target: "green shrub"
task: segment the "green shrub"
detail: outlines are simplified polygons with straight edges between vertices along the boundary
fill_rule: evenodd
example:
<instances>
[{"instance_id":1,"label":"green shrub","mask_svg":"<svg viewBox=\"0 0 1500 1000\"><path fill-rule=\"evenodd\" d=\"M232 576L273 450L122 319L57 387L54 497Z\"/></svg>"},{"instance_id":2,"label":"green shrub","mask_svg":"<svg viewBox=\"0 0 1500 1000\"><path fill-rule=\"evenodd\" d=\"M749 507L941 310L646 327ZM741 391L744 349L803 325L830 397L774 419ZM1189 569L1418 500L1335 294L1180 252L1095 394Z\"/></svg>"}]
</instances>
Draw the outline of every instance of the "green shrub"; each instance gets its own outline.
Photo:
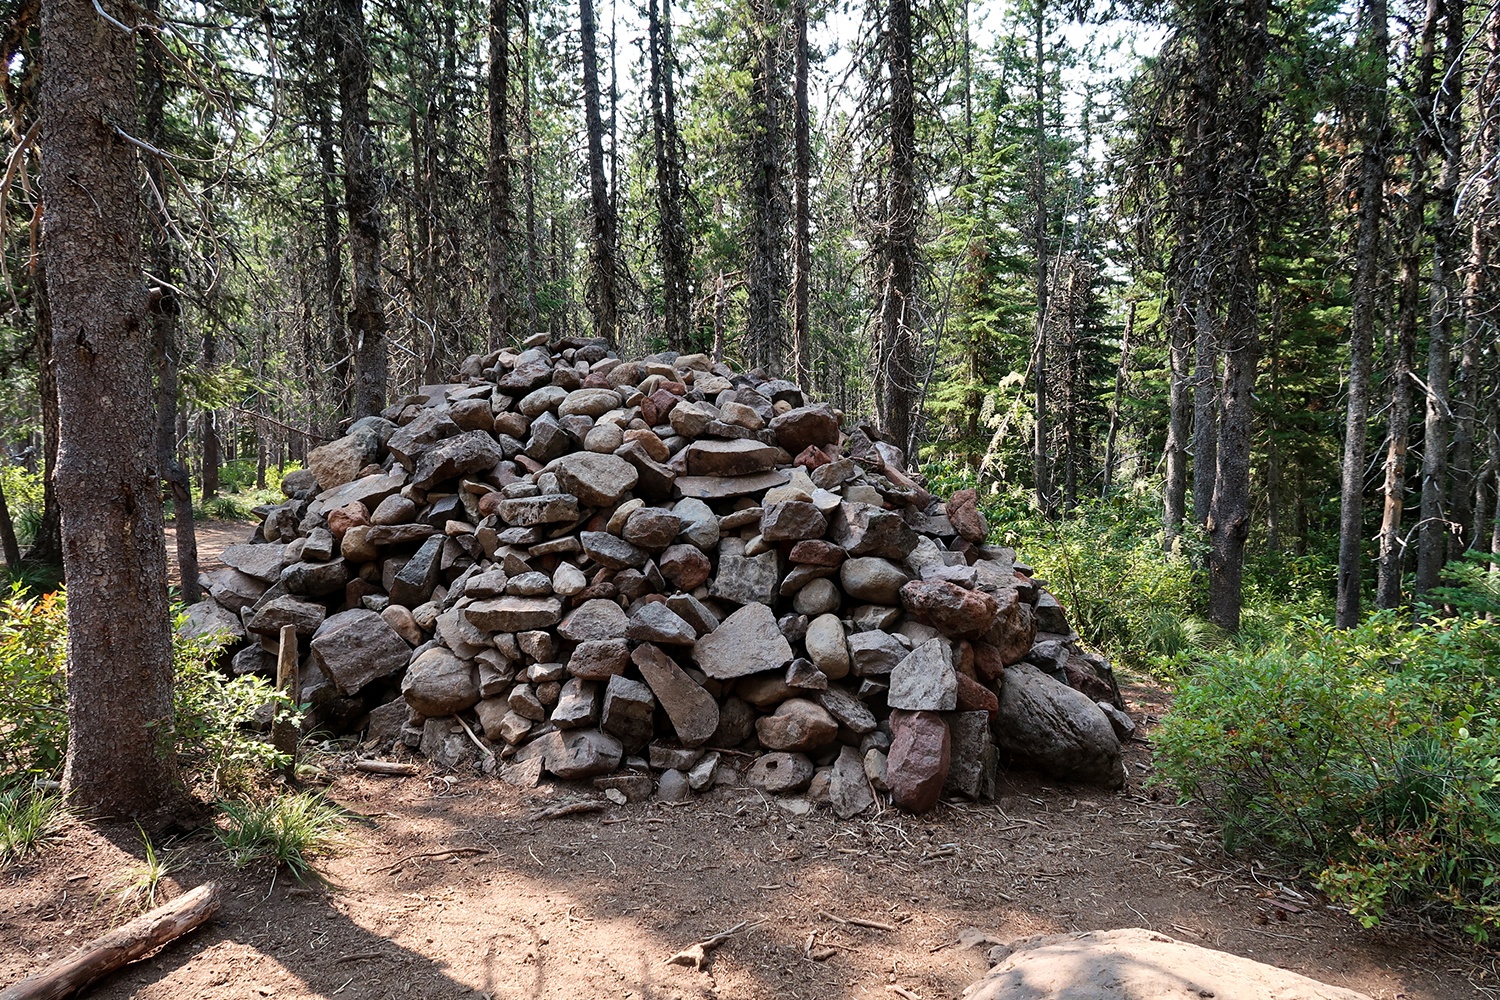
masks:
<instances>
[{"instance_id":1,"label":"green shrub","mask_svg":"<svg viewBox=\"0 0 1500 1000\"><path fill-rule=\"evenodd\" d=\"M1461 916L1469 933L1484 941L1500 924L1500 725L1486 714L1499 691L1500 628L1481 619L1413 626L1393 613L1381 613L1350 631L1335 631L1323 621L1291 622L1290 637L1277 646L1227 648L1207 656L1179 691L1173 710L1155 734L1159 775L1216 814L1230 849L1252 843L1298 865L1367 925L1376 924L1392 905L1443 904Z\"/></svg>"},{"instance_id":2,"label":"green shrub","mask_svg":"<svg viewBox=\"0 0 1500 1000\"><path fill-rule=\"evenodd\" d=\"M330 850L337 843L344 825L343 811L316 792L282 794L265 800L244 800L222 804L226 825L218 830L219 840L239 868L264 863L277 870L285 868L300 880L314 873L314 858Z\"/></svg>"},{"instance_id":3,"label":"green shrub","mask_svg":"<svg viewBox=\"0 0 1500 1000\"><path fill-rule=\"evenodd\" d=\"M43 478L41 474L28 472L23 467L6 463L0 463L0 489L3 493L19 541L23 546L32 542L41 523L43 504Z\"/></svg>"},{"instance_id":4,"label":"green shrub","mask_svg":"<svg viewBox=\"0 0 1500 1000\"><path fill-rule=\"evenodd\" d=\"M17 586L0 603L0 751L0 789L60 776L67 741L66 656L66 598L62 591L31 599ZM230 678L214 667L218 647L215 641L190 640L174 633L176 753L189 781L204 787L210 796L242 792L256 785L285 763L285 756L254 732L251 723L269 704L275 712L289 713L293 707L264 680L251 676Z\"/></svg>"},{"instance_id":5,"label":"green shrub","mask_svg":"<svg viewBox=\"0 0 1500 1000\"><path fill-rule=\"evenodd\" d=\"M255 732L254 720L267 711L295 719L293 704L267 680L251 675L230 678L214 666L220 644L215 640L190 640L174 632L175 677L174 690L177 757L190 779L202 784L211 798L250 791L287 763L287 756Z\"/></svg>"},{"instance_id":6,"label":"green shrub","mask_svg":"<svg viewBox=\"0 0 1500 1000\"><path fill-rule=\"evenodd\" d=\"M0 598L0 790L42 778L56 778L60 773L66 748L67 723L65 678L66 624L65 600L61 591L30 599L18 583Z\"/></svg>"}]
</instances>

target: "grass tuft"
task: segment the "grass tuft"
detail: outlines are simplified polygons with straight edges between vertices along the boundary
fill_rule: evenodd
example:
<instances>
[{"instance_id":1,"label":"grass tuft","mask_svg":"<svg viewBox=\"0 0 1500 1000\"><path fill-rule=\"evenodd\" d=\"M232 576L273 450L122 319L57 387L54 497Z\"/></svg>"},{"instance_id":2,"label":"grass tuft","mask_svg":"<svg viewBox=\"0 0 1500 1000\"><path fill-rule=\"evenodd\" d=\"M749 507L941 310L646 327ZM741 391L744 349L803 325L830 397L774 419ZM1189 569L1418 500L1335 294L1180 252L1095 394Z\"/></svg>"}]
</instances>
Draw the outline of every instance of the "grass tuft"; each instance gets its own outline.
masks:
<instances>
[{"instance_id":1,"label":"grass tuft","mask_svg":"<svg viewBox=\"0 0 1500 1000\"><path fill-rule=\"evenodd\" d=\"M266 863L277 870L284 868L301 881L315 874L314 858L329 852L340 840L344 824L344 811L315 792L280 795L264 801L241 800L222 805L228 825L218 831L218 838L238 868Z\"/></svg>"},{"instance_id":2,"label":"grass tuft","mask_svg":"<svg viewBox=\"0 0 1500 1000\"><path fill-rule=\"evenodd\" d=\"M31 791L23 787L0 794L0 870L14 865L59 833L66 815L61 795Z\"/></svg>"}]
</instances>

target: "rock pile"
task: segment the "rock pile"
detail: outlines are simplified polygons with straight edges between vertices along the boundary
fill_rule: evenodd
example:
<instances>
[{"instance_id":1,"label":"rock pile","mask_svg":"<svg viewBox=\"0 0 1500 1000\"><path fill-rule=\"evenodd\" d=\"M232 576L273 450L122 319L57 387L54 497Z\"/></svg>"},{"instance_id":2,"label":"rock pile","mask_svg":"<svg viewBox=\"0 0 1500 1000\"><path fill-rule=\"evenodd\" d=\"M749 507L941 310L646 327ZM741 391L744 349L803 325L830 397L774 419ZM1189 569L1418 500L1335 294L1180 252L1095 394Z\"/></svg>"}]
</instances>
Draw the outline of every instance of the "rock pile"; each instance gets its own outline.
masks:
<instances>
[{"instance_id":1,"label":"rock pile","mask_svg":"<svg viewBox=\"0 0 1500 1000\"><path fill-rule=\"evenodd\" d=\"M736 373L702 355L665 354L624 362L598 341L535 338L519 349L466 359L460 383L425 387L311 453L308 469L285 477L286 503L266 509L253 541L225 551L226 568L205 576L211 599L192 609L192 629L230 629L248 640L231 660L237 673L271 671L281 626L295 625L304 653L301 693L321 727L403 741L449 767L480 763L518 781L595 778L614 798L682 797L720 783L747 781L769 792L829 802L844 817L872 807L879 792L909 811L929 810L941 795L987 796L999 761L1014 758L1063 778L1118 787L1124 779L1119 740L1128 730L1108 664L1080 649L1060 606L1010 549L986 544L988 527L972 490L939 502L904 470L900 454L866 427L841 428L841 415L784 381Z\"/></svg>"}]
</instances>

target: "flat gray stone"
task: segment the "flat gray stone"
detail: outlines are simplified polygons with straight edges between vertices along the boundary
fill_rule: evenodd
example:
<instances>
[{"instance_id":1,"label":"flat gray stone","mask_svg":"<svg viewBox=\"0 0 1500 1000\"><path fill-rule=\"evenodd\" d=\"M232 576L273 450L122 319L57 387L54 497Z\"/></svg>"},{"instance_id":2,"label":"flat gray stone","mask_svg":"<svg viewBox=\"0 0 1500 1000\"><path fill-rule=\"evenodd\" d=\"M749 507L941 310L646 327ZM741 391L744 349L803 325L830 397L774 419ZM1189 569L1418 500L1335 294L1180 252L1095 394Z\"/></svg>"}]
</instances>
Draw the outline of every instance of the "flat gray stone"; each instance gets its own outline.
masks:
<instances>
[{"instance_id":1,"label":"flat gray stone","mask_svg":"<svg viewBox=\"0 0 1500 1000\"><path fill-rule=\"evenodd\" d=\"M586 452L577 452L558 459L549 466L563 491L573 494L584 505L594 507L607 507L615 504L636 485L639 475L634 465L617 456Z\"/></svg>"},{"instance_id":2,"label":"flat gray stone","mask_svg":"<svg viewBox=\"0 0 1500 1000\"><path fill-rule=\"evenodd\" d=\"M957 680L952 658L952 648L945 639L935 638L920 645L898 663L891 673L887 703L893 708L915 711L950 711L957 706Z\"/></svg>"},{"instance_id":3,"label":"flat gray stone","mask_svg":"<svg viewBox=\"0 0 1500 1000\"><path fill-rule=\"evenodd\" d=\"M704 500L718 500L763 493L767 490L788 483L791 474L786 469L776 469L751 475L727 477L713 476L678 476L675 480L675 488L682 497Z\"/></svg>"},{"instance_id":4,"label":"flat gray stone","mask_svg":"<svg viewBox=\"0 0 1500 1000\"><path fill-rule=\"evenodd\" d=\"M1184 998L1209 997L1228 1000L1372 1000L1367 994L1322 983L1301 975L1235 955L1180 941L1155 931L1131 928L1026 938L1001 947L1009 953L984 978L964 990L964 1000L1096 1000L1105 996L1133 1000L1180 1000Z\"/></svg>"},{"instance_id":5,"label":"flat gray stone","mask_svg":"<svg viewBox=\"0 0 1500 1000\"><path fill-rule=\"evenodd\" d=\"M714 698L658 647L645 643L634 651L632 659L670 719L679 740L684 746L695 747L704 744L714 735L719 723L719 708Z\"/></svg>"},{"instance_id":6,"label":"flat gray stone","mask_svg":"<svg viewBox=\"0 0 1500 1000\"><path fill-rule=\"evenodd\" d=\"M433 717L452 714L470 708L480 700L478 671L474 664L461 660L450 651L441 647L434 647L417 656L408 667L402 681L402 692L408 704L422 715Z\"/></svg>"},{"instance_id":7,"label":"flat gray stone","mask_svg":"<svg viewBox=\"0 0 1500 1000\"><path fill-rule=\"evenodd\" d=\"M411 654L411 648L380 614L363 608L338 613L326 619L311 638L311 649L322 669L342 695L353 695L375 680L395 674L406 667Z\"/></svg>"},{"instance_id":8,"label":"flat gray stone","mask_svg":"<svg viewBox=\"0 0 1500 1000\"><path fill-rule=\"evenodd\" d=\"M269 584L276 583L287 563L285 555L287 546L282 544L235 544L227 547L219 557L226 565L246 575Z\"/></svg>"},{"instance_id":9,"label":"flat gray stone","mask_svg":"<svg viewBox=\"0 0 1500 1000\"><path fill-rule=\"evenodd\" d=\"M630 618L627 626L626 637L631 640L641 642L683 646L692 646L698 637L694 628L677 615L665 603L652 601L641 604Z\"/></svg>"},{"instance_id":10,"label":"flat gray stone","mask_svg":"<svg viewBox=\"0 0 1500 1000\"><path fill-rule=\"evenodd\" d=\"M526 597L506 596L474 602L465 611L469 621L486 632L518 632L549 628L558 624L562 617L562 602L556 597Z\"/></svg>"},{"instance_id":11,"label":"flat gray stone","mask_svg":"<svg viewBox=\"0 0 1500 1000\"><path fill-rule=\"evenodd\" d=\"M895 637L885 631L876 629L853 633L847 640L853 674L863 677L888 675L909 652Z\"/></svg>"},{"instance_id":12,"label":"flat gray stone","mask_svg":"<svg viewBox=\"0 0 1500 1000\"><path fill-rule=\"evenodd\" d=\"M712 596L746 605L757 603L769 605L774 601L779 582L778 559L776 551L766 551L754 556L745 556L746 540L736 537L721 539L719 546L718 570L710 584L709 591Z\"/></svg>"},{"instance_id":13,"label":"flat gray stone","mask_svg":"<svg viewBox=\"0 0 1500 1000\"><path fill-rule=\"evenodd\" d=\"M746 605L728 617L711 633L697 640L693 648L693 659L708 676L717 679L731 679L784 668L793 655L790 645L779 629L773 613L768 606L759 603Z\"/></svg>"},{"instance_id":14,"label":"flat gray stone","mask_svg":"<svg viewBox=\"0 0 1500 1000\"><path fill-rule=\"evenodd\" d=\"M563 619L558 631L563 638L576 642L595 640L624 639L629 621L624 611L613 601L597 598L585 602L571 612Z\"/></svg>"}]
</instances>

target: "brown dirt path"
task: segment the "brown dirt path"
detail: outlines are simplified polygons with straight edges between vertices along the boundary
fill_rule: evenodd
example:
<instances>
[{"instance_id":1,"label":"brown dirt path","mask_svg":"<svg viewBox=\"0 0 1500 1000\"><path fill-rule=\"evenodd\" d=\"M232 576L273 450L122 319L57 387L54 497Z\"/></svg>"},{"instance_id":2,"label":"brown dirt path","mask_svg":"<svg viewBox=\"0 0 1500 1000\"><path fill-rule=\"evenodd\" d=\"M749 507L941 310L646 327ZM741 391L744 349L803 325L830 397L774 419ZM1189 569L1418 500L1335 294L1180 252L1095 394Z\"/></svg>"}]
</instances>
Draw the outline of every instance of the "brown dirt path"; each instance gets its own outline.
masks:
<instances>
[{"instance_id":1,"label":"brown dirt path","mask_svg":"<svg viewBox=\"0 0 1500 1000\"><path fill-rule=\"evenodd\" d=\"M219 557L227 546L247 541L255 531L255 525L247 522L212 520L194 521L195 535L198 547L200 572L224 567ZM166 522L165 528L168 569L168 585L175 587L181 583L175 556L176 536L176 520Z\"/></svg>"},{"instance_id":2,"label":"brown dirt path","mask_svg":"<svg viewBox=\"0 0 1500 1000\"><path fill-rule=\"evenodd\" d=\"M227 885L225 909L215 925L106 981L90 995L100 998L423 998L616 997L634 1000L955 997L985 971L985 948L956 943L967 928L1003 941L1030 934L1138 926L1274 964L1385 1000L1460 1000L1499 996L1495 955L1407 925L1367 931L1309 890L1247 859L1225 856L1200 812L1166 802L1144 785L1151 770L1149 741L1130 746L1130 787L1121 795L1054 787L1024 775L1004 778L997 803L946 804L924 818L888 812L844 823L821 811L797 817L748 788L728 788L678 807L643 803L554 820L530 820L537 809L593 790L562 785L523 792L491 779L437 774L389 780L353 772L341 758L325 758L331 797L359 815L341 851L325 863L326 888L231 868L202 832L179 843L169 895L216 877ZM123 920L114 884L142 855L137 833L74 825L39 857L0 875L0 986ZM712 953L703 971L663 963L675 951L748 920L748 926ZM209 521L198 526L203 564L251 532L245 524ZM1134 717L1153 720L1165 710L1165 692L1136 684L1125 691ZM856 918L887 926L887 930L845 922Z\"/></svg>"},{"instance_id":3,"label":"brown dirt path","mask_svg":"<svg viewBox=\"0 0 1500 1000\"><path fill-rule=\"evenodd\" d=\"M436 774L391 780L358 774L330 757L331 796L365 818L326 866L331 888L312 887L228 868L203 834L182 844L173 893L217 877L230 888L218 923L109 981L92 994L100 998L389 997L853 998L954 997L985 971L984 949L955 943L971 927L1003 941L1030 934L1136 926L1265 961L1387 1000L1460 1000L1493 995L1494 957L1405 927L1368 933L1306 889L1220 850L1202 816L1142 791L1150 746L1131 747L1131 787L1122 795L1057 788L1022 776L1005 780L997 803L944 805L927 817L887 813L843 823L823 811L797 817L748 788L726 788L682 806L631 805L555 820L530 820L537 808L593 790L569 785L522 792L491 779ZM0 877L0 985L66 951L116 919L109 881L141 852L134 832L106 835L76 825L40 859ZM680 948L749 920L750 925L710 955L704 972L663 963ZM1160 710L1160 692L1136 686L1127 693L1139 715ZM845 922L854 917L888 926L889 931Z\"/></svg>"}]
</instances>

